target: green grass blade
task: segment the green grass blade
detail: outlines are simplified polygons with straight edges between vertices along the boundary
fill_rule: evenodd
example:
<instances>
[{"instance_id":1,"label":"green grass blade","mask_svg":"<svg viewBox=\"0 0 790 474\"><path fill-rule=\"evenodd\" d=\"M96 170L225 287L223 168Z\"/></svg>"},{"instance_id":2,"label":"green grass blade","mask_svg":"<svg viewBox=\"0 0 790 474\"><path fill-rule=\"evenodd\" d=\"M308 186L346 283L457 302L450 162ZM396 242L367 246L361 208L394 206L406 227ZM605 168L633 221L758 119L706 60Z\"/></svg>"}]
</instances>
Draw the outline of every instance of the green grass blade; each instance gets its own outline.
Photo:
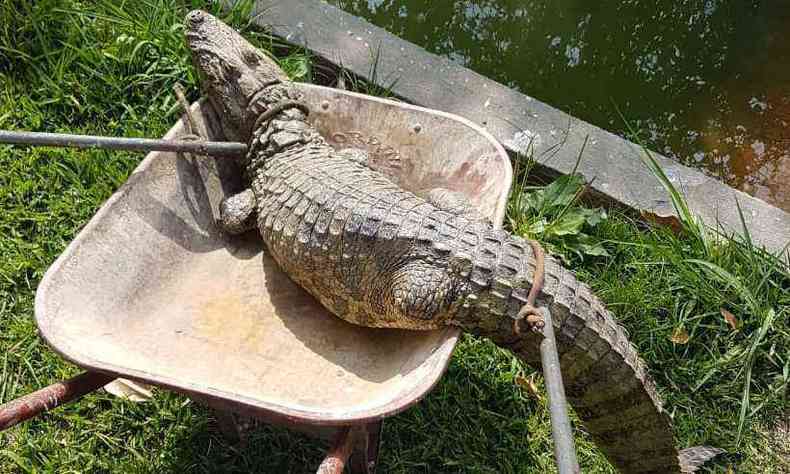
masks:
<instances>
[{"instance_id":1,"label":"green grass blade","mask_svg":"<svg viewBox=\"0 0 790 474\"><path fill-rule=\"evenodd\" d=\"M776 313L771 308L768 312L760 328L754 336L745 363L746 368L744 385L741 402L741 408L739 414L738 427L736 439L736 445L740 444L741 439L750 404L750 396L752 381L752 372L758 348L762 343L772 324Z\"/></svg>"},{"instance_id":2,"label":"green grass blade","mask_svg":"<svg viewBox=\"0 0 790 474\"><path fill-rule=\"evenodd\" d=\"M763 311L755 296L749 288L737 277L720 266L705 260L695 259L689 259L685 261L701 266L707 271L709 275L713 276L721 283L728 287L734 288L748 305L752 313L757 316Z\"/></svg>"}]
</instances>

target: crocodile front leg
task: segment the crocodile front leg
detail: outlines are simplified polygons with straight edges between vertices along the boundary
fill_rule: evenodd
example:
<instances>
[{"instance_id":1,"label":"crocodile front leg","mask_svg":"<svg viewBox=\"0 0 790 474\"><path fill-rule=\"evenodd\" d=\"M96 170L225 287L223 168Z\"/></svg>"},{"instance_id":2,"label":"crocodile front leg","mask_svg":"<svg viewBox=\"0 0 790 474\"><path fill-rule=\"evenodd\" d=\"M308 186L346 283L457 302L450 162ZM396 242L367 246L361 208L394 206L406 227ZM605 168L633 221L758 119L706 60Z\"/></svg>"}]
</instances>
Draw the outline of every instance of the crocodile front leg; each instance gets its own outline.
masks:
<instances>
[{"instance_id":1,"label":"crocodile front leg","mask_svg":"<svg viewBox=\"0 0 790 474\"><path fill-rule=\"evenodd\" d=\"M252 189L246 189L240 193L226 198L220 203L219 210L220 216L218 222L223 231L231 235L237 235L256 228L256 199Z\"/></svg>"}]
</instances>

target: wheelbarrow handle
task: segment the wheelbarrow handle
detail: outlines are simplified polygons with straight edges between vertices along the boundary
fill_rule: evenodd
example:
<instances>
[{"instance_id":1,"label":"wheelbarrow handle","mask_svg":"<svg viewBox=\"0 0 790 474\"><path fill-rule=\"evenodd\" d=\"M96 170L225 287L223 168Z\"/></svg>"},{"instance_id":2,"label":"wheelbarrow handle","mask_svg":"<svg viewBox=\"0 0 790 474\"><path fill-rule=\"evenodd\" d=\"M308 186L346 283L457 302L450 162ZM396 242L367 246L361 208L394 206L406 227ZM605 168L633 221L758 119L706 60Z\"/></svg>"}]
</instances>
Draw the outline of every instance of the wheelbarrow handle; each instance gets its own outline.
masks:
<instances>
[{"instance_id":1,"label":"wheelbarrow handle","mask_svg":"<svg viewBox=\"0 0 790 474\"><path fill-rule=\"evenodd\" d=\"M10 428L26 420L97 390L112 381L115 377L96 372L85 372L67 380L56 383L14 400L0 406L0 431Z\"/></svg>"}]
</instances>

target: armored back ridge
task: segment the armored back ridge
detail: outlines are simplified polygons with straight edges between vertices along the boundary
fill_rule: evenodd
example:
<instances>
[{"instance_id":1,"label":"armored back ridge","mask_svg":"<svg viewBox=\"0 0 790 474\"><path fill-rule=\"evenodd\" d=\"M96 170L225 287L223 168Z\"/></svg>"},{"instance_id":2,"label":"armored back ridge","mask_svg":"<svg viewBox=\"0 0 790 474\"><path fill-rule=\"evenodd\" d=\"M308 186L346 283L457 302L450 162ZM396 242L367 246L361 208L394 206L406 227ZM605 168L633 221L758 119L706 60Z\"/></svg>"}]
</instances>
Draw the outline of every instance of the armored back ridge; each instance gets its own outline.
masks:
<instances>
[{"instance_id":1,"label":"armored back ridge","mask_svg":"<svg viewBox=\"0 0 790 474\"><path fill-rule=\"evenodd\" d=\"M281 268L335 315L358 325L422 330L452 325L488 338L533 365L539 365L539 334L514 334L513 325L533 283L536 264L531 246L523 239L493 228L457 193L443 189L427 190L421 197L400 188L382 174L368 167L365 151L352 149L336 151L307 123L308 108L277 66L218 20L200 11L188 15L188 39L206 91L230 136L250 141L249 153L242 162L250 188L224 202L220 210L224 230L236 234L257 226L267 247ZM545 260L545 284L537 296L539 304L549 307L553 315L565 386L572 406L609 460L623 473L690 472L719 450L692 447L679 453L675 447L671 425L645 367L625 333L595 295L550 256Z\"/></svg>"}]
</instances>

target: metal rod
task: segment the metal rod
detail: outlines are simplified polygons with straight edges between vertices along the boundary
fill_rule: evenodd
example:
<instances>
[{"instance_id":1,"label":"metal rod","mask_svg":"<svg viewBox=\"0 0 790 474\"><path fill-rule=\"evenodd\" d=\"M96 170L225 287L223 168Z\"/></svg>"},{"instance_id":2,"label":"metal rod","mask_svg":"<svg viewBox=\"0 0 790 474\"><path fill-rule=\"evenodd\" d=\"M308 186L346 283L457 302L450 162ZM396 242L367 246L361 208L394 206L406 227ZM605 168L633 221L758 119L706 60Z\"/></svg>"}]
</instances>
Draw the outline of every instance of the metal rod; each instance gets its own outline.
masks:
<instances>
[{"instance_id":1,"label":"metal rod","mask_svg":"<svg viewBox=\"0 0 790 474\"><path fill-rule=\"evenodd\" d=\"M541 362L548 395L554 451L559 474L576 474L580 473L576 455L573 437L570 423L554 333L553 323L548 309L544 307L539 309L543 315L545 323L543 329L543 339L540 345Z\"/></svg>"},{"instance_id":2,"label":"metal rod","mask_svg":"<svg viewBox=\"0 0 790 474\"><path fill-rule=\"evenodd\" d=\"M54 384L9 402L0 406L0 431L13 427L21 422L73 400L81 397L100 388L115 379L115 377L95 372L85 372L72 378Z\"/></svg>"},{"instance_id":3,"label":"metal rod","mask_svg":"<svg viewBox=\"0 0 790 474\"><path fill-rule=\"evenodd\" d=\"M352 428L346 426L340 428L334 440L329 452L317 470L317 474L342 474L344 470L353 449L354 439Z\"/></svg>"},{"instance_id":4,"label":"metal rod","mask_svg":"<svg viewBox=\"0 0 790 474\"><path fill-rule=\"evenodd\" d=\"M247 151L247 145L239 142L224 142L193 140L179 140L111 137L53 133L14 131L0 130L0 143L19 144L41 146L110 149L141 151L159 151L184 152L216 156L243 156Z\"/></svg>"}]
</instances>

